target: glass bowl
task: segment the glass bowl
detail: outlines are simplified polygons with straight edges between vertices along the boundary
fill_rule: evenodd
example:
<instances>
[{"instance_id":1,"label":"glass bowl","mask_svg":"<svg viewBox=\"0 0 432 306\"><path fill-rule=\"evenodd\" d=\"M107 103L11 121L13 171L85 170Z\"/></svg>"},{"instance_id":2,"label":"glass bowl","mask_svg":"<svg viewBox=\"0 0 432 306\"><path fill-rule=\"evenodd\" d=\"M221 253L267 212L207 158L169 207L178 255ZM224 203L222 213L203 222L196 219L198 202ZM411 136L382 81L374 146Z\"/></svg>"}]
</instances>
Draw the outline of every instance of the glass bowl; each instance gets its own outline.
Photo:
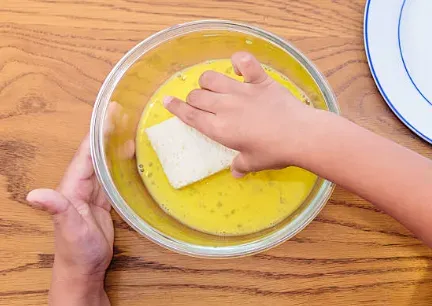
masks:
<instances>
[{"instance_id":1,"label":"glass bowl","mask_svg":"<svg viewBox=\"0 0 432 306\"><path fill-rule=\"evenodd\" d=\"M222 258L250 255L273 247L294 236L310 223L325 205L333 190L334 186L331 182L318 178L311 193L298 209L283 221L268 229L250 235L224 237L199 232L180 223L165 213L152 198L143 184L137 169L134 153L134 142L136 135L136 129L143 109L157 88L173 74L189 66L212 59L227 58L237 51L247 51L255 55L261 63L269 65L289 78L306 93L314 107L338 113L338 107L334 96L325 79L310 61L289 43L275 35L253 26L220 20L203 20L174 26L157 33L144 40L128 52L117 64L103 83L95 103L91 123L91 152L96 174L113 207L126 222L139 233L158 244L179 253L199 257Z\"/></svg>"}]
</instances>

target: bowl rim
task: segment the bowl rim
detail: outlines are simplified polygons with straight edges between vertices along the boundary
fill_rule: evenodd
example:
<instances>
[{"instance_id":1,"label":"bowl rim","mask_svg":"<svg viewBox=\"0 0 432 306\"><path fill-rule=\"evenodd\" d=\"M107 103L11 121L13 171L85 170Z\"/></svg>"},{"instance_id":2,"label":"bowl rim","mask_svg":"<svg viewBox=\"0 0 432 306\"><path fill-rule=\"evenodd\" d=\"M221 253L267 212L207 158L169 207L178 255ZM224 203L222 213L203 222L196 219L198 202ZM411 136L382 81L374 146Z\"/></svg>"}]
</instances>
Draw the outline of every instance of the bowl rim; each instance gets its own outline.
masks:
<instances>
[{"instance_id":1,"label":"bowl rim","mask_svg":"<svg viewBox=\"0 0 432 306\"><path fill-rule=\"evenodd\" d=\"M334 94L325 78L310 60L306 58L303 54L288 42L276 35L254 26L227 20L207 19L178 24L160 31L148 37L129 50L118 62L107 76L98 93L93 110L90 127L90 149L93 164L97 178L104 190L112 206L125 222L140 234L157 244L178 253L201 258L225 258L238 257L255 254L274 247L293 237L306 227L319 213L324 207L331 195L335 186L333 183L324 179L317 193L308 206L288 224L275 232L269 235L250 242L237 245L216 247L199 245L177 240L159 231L138 216L127 204L115 186L108 169L107 161L104 156L104 138L101 129L112 93L123 75L144 53L173 38L195 32L206 30L229 30L259 37L275 45L288 53L301 63L314 80L324 96L327 106L332 113L341 114Z\"/></svg>"}]
</instances>

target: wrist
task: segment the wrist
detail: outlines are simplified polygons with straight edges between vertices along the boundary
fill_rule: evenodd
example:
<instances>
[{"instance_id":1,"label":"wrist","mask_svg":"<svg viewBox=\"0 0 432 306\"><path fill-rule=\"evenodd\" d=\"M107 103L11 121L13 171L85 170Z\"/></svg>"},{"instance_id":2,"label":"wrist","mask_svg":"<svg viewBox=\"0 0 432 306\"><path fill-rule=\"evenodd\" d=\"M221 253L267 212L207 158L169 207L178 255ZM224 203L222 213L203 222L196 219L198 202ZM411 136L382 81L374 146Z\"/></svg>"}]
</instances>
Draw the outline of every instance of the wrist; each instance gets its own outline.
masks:
<instances>
[{"instance_id":1,"label":"wrist","mask_svg":"<svg viewBox=\"0 0 432 306\"><path fill-rule=\"evenodd\" d=\"M108 265L98 263L100 260L95 261L88 257L79 258L75 257L69 258L72 256L65 256L60 252L56 252L54 259L53 272L61 279L85 281L99 282L103 282L105 277L106 270Z\"/></svg>"},{"instance_id":2,"label":"wrist","mask_svg":"<svg viewBox=\"0 0 432 306\"><path fill-rule=\"evenodd\" d=\"M66 267L59 264L54 263L53 270L53 281L60 283L66 283L72 285L76 285L77 288L79 284L86 285L95 286L101 284L103 285L104 281L105 275L104 273L92 274L83 274L74 270L76 269Z\"/></svg>"},{"instance_id":3,"label":"wrist","mask_svg":"<svg viewBox=\"0 0 432 306\"><path fill-rule=\"evenodd\" d=\"M72 267L68 267L59 263L56 259L53 268L50 292L50 305L104 305L103 301L108 301L104 288L104 283L105 273L91 274L83 274Z\"/></svg>"},{"instance_id":4,"label":"wrist","mask_svg":"<svg viewBox=\"0 0 432 306\"><path fill-rule=\"evenodd\" d=\"M335 125L338 125L340 117L333 113L317 109L310 109L304 119L304 128L303 128L297 144L296 145L295 152L292 159L289 164L301 167L310 171L315 171L314 167L327 145L327 140L334 136L332 134L335 129Z\"/></svg>"}]
</instances>

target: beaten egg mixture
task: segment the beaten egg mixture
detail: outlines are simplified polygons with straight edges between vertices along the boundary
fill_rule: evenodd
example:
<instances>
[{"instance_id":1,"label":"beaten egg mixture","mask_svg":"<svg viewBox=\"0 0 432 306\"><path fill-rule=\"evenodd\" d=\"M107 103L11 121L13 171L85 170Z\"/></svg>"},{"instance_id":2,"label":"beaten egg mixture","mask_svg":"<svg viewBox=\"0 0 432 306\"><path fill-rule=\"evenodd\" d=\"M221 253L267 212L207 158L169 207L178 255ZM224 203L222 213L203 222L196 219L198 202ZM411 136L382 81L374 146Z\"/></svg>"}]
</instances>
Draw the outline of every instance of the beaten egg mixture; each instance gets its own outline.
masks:
<instances>
[{"instance_id":1,"label":"beaten egg mixture","mask_svg":"<svg viewBox=\"0 0 432 306\"><path fill-rule=\"evenodd\" d=\"M299 207L309 194L313 187L317 178L314 174L296 167L291 167L281 170L273 170L250 174L241 179L234 179L229 170L225 170L203 180L178 190L174 189L169 183L156 154L150 144L146 134L145 129L172 117L162 104L164 96L174 96L184 100L191 90L199 88L198 81L201 74L208 70L214 70L240 81L244 80L235 74L229 59L221 59L206 62L195 65L175 74L162 85L154 94L144 110L137 130L136 147L137 167L144 183L153 198L168 214L189 227L207 233L224 236L244 235L260 231L276 224L290 215ZM307 104L308 98L285 76L268 66L264 66L266 72L275 80L284 86L295 96Z\"/></svg>"}]
</instances>

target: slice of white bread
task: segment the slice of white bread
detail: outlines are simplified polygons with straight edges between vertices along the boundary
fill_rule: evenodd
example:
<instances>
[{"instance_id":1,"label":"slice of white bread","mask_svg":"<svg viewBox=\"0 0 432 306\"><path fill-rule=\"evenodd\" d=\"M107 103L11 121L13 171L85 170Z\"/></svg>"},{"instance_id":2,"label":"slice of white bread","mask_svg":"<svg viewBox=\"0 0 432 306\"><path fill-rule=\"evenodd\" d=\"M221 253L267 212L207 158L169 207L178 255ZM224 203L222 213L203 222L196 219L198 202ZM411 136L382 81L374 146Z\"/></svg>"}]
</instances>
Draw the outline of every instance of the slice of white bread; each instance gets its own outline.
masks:
<instances>
[{"instance_id":1,"label":"slice of white bread","mask_svg":"<svg viewBox=\"0 0 432 306\"><path fill-rule=\"evenodd\" d=\"M174 117L145 130L150 142L160 161L164 171L170 183L174 188L178 189L203 179L229 167L233 159L238 153L234 150L230 149L216 142L184 123L176 117Z\"/></svg>"}]
</instances>

